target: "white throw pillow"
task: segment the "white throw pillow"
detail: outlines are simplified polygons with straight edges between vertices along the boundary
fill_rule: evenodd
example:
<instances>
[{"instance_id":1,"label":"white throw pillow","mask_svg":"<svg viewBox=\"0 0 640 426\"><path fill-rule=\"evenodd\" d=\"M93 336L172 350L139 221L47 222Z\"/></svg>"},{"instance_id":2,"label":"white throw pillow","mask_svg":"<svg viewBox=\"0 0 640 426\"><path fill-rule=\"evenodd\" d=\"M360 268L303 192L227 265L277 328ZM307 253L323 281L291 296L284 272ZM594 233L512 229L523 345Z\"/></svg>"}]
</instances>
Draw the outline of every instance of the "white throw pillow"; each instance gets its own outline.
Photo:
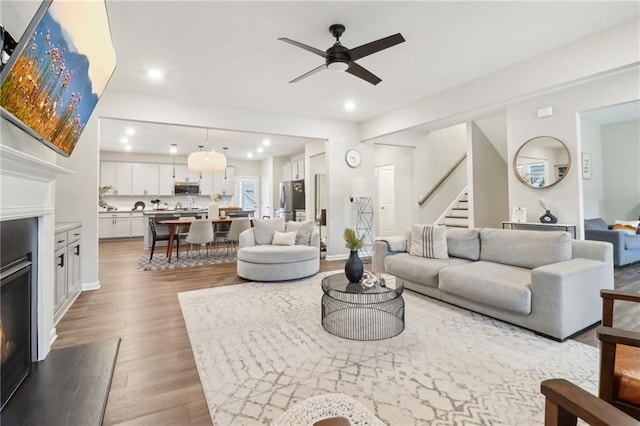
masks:
<instances>
[{"instance_id":1,"label":"white throw pillow","mask_svg":"<svg viewBox=\"0 0 640 426\"><path fill-rule=\"evenodd\" d=\"M420 225L412 224L411 241L409 254L426 258L445 259L449 259L446 236L446 229L444 226L424 225Z\"/></svg>"},{"instance_id":2,"label":"white throw pillow","mask_svg":"<svg viewBox=\"0 0 640 426\"><path fill-rule=\"evenodd\" d=\"M276 231L283 232L285 231L285 223L283 218L276 218L274 219L253 219L254 225L254 232L256 244L260 245L264 245L271 244L273 239L274 234Z\"/></svg>"},{"instance_id":3,"label":"white throw pillow","mask_svg":"<svg viewBox=\"0 0 640 426\"><path fill-rule=\"evenodd\" d=\"M286 223L286 232L290 232L294 231L298 233L297 234L295 244L298 245L310 245L311 241L311 237L312 231L314 227L314 221L310 220L308 221L300 222L290 221Z\"/></svg>"},{"instance_id":4,"label":"white throw pillow","mask_svg":"<svg viewBox=\"0 0 640 426\"><path fill-rule=\"evenodd\" d=\"M295 245L297 232L282 232L276 231L273 236L272 245L277 245L290 246Z\"/></svg>"}]
</instances>

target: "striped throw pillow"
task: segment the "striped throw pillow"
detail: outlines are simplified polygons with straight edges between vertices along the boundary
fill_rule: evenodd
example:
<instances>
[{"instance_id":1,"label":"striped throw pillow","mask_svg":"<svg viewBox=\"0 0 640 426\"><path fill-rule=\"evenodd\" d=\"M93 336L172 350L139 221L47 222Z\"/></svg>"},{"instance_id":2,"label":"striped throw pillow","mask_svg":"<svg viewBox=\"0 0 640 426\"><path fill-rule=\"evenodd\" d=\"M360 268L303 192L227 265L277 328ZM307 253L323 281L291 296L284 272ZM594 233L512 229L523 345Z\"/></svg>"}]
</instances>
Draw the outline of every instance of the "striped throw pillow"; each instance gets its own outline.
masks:
<instances>
[{"instance_id":1,"label":"striped throw pillow","mask_svg":"<svg viewBox=\"0 0 640 426\"><path fill-rule=\"evenodd\" d=\"M409 254L426 258L445 259L449 259L448 253L446 235L446 229L444 226L424 225L420 225L412 224L411 243Z\"/></svg>"}]
</instances>

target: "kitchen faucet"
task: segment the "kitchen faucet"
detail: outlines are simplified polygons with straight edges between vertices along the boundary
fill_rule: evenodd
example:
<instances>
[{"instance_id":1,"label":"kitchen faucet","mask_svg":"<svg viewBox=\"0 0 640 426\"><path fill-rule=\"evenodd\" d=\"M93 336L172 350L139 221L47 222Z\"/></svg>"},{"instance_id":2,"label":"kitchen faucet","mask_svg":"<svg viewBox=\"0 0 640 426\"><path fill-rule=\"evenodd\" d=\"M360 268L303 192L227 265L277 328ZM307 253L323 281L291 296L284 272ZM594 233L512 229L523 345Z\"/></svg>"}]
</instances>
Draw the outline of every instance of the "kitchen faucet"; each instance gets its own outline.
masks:
<instances>
[{"instance_id":1,"label":"kitchen faucet","mask_svg":"<svg viewBox=\"0 0 640 426\"><path fill-rule=\"evenodd\" d=\"M181 210L182 208L182 203L178 201L175 206L174 209L175 210Z\"/></svg>"}]
</instances>

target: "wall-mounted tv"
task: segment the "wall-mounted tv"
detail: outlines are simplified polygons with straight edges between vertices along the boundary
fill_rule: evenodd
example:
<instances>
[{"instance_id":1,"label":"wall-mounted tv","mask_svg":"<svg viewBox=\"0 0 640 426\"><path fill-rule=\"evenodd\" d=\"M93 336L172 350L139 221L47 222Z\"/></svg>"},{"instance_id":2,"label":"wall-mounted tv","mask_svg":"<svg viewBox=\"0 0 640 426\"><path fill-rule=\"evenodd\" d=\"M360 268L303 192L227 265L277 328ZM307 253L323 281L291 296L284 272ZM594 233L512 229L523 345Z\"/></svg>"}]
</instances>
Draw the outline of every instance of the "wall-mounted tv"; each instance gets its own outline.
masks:
<instances>
[{"instance_id":1,"label":"wall-mounted tv","mask_svg":"<svg viewBox=\"0 0 640 426\"><path fill-rule=\"evenodd\" d=\"M0 114L14 124L55 151L65 156L70 156L116 66L116 59L111 36L105 1L80 1L44 0L0 75Z\"/></svg>"}]
</instances>

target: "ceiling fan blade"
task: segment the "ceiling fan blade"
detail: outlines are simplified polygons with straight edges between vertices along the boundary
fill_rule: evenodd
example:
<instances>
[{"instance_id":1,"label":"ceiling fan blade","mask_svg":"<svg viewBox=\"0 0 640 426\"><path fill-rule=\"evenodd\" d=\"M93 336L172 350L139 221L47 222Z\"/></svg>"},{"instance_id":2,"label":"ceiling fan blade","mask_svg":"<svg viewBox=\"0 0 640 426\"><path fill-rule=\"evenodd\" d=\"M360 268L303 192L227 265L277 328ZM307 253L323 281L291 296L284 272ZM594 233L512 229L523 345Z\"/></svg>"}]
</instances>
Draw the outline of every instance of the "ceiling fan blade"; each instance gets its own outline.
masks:
<instances>
[{"instance_id":1,"label":"ceiling fan blade","mask_svg":"<svg viewBox=\"0 0 640 426\"><path fill-rule=\"evenodd\" d=\"M396 33L398 34L393 35L350 49L349 54L352 61L354 61L367 56L378 52L385 49L392 47L405 41L404 37L400 33Z\"/></svg>"},{"instance_id":2,"label":"ceiling fan blade","mask_svg":"<svg viewBox=\"0 0 640 426\"><path fill-rule=\"evenodd\" d=\"M326 52L318 49L299 42L286 38L279 38L277 39L296 46L308 51L316 54L324 58L326 58Z\"/></svg>"},{"instance_id":3,"label":"ceiling fan blade","mask_svg":"<svg viewBox=\"0 0 640 426\"><path fill-rule=\"evenodd\" d=\"M346 72L351 74L364 80L374 85L376 85L382 81L381 79L369 71L354 62L352 62L350 66L346 71Z\"/></svg>"},{"instance_id":4,"label":"ceiling fan blade","mask_svg":"<svg viewBox=\"0 0 640 426\"><path fill-rule=\"evenodd\" d=\"M289 82L290 83L294 83L314 74L324 69L326 69L326 65L324 64L323 64L300 76Z\"/></svg>"}]
</instances>

